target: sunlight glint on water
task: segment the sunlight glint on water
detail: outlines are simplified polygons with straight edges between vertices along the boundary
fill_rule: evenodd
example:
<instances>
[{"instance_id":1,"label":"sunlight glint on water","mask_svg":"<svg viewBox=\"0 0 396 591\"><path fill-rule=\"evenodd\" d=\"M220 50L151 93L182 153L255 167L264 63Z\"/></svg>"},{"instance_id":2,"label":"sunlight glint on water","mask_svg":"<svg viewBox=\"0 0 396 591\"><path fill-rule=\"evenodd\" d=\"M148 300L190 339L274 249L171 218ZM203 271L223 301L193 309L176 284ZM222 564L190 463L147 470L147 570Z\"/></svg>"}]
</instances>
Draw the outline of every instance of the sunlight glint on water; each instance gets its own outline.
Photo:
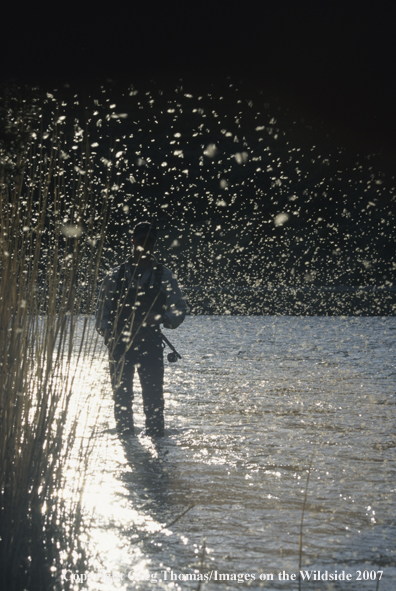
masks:
<instances>
[{"instance_id":1,"label":"sunlight glint on water","mask_svg":"<svg viewBox=\"0 0 396 591\"><path fill-rule=\"evenodd\" d=\"M197 588L197 581L164 581L166 573L254 573L257 579L249 583L250 588L285 589L287 583L277 580L278 571L298 573L300 524L308 466L312 462L303 533L303 568L356 573L357 569L385 570L379 589L389 591L396 580L395 555L396 540L395 515L395 351L396 322L395 318L220 317L189 317L179 330L167 334L184 358L176 364L166 365L166 438L157 444L139 435L144 423L139 387L136 392L135 411L138 436L122 448L114 429L112 401L104 350L95 358L85 392L91 398L92 421L96 420L95 405L100 408L96 445L90 464L84 501L87 520L92 515L89 549L98 557L93 561L92 572L113 573L113 579L91 582L90 589ZM276 579L270 583L258 580L260 573L273 573ZM367 583L348 582L349 590L365 589ZM320 581L322 590L343 587ZM238 587L238 582L221 582L223 589ZM218 582L205 582L205 589L214 589ZM194 505L181 519L172 524L190 505ZM203 541L207 549L201 566Z\"/></svg>"}]
</instances>

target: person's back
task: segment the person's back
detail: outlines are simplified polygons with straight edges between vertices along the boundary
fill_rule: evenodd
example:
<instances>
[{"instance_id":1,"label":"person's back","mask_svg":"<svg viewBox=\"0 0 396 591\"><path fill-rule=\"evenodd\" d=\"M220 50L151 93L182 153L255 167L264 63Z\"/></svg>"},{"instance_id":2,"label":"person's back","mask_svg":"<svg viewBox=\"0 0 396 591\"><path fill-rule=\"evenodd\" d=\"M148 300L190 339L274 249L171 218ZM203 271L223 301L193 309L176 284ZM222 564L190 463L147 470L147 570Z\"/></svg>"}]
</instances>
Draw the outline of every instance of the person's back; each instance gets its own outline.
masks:
<instances>
[{"instance_id":1,"label":"person's back","mask_svg":"<svg viewBox=\"0 0 396 591\"><path fill-rule=\"evenodd\" d=\"M110 371L115 405L115 419L118 432L122 435L132 435L134 431L132 406L134 370L137 369L141 383L146 424L146 434L150 436L164 436L163 359L163 343L160 328L161 323L166 328L177 328L185 318L187 307L176 279L169 269L158 263L152 254L157 236L155 228L147 222L142 222L134 228L132 241L133 245L133 255L123 264L110 272L105 278L102 284L96 312L96 328L103 337L109 352Z\"/></svg>"}]
</instances>

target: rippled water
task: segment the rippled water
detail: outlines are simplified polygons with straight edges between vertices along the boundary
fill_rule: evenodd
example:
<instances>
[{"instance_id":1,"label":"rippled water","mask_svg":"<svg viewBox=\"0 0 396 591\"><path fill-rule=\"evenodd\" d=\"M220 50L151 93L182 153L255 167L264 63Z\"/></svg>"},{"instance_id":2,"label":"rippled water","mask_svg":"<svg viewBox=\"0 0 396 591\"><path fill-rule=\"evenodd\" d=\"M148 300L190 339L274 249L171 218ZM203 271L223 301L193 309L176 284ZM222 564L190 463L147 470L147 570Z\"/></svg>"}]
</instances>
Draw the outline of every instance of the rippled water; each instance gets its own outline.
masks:
<instances>
[{"instance_id":1,"label":"rippled water","mask_svg":"<svg viewBox=\"0 0 396 591\"><path fill-rule=\"evenodd\" d=\"M302 581L302 589L392 590L396 586L395 461L396 434L395 415L395 388L396 318L264 317L190 316L178 330L166 333L184 358L179 363L166 365L166 438L156 443L142 436L143 418L140 391L135 398L137 436L122 447L114 430L112 401L105 352L102 348L79 387L89 396L92 411L88 421L94 422L100 404L96 445L88 467L88 477L84 499L89 536L83 540L93 557L87 587L96 591L112 589L199 589L199 578L203 578L202 588L298 589L300 527L303 515L302 571L320 571L320 581ZM63 575L76 581L76 588L82 588L74 571ZM351 575L351 580L322 580L339 575Z\"/></svg>"}]
</instances>

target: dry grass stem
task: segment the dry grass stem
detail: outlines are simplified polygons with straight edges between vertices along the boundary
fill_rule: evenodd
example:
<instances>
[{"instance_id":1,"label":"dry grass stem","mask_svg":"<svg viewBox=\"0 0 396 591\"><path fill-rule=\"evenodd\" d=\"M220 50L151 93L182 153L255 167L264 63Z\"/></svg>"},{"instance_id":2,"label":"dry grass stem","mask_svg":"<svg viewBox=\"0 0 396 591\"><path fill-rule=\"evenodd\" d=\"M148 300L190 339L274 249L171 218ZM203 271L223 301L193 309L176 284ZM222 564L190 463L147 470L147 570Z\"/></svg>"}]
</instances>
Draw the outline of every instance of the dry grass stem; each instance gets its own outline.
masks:
<instances>
[{"instance_id":1,"label":"dry grass stem","mask_svg":"<svg viewBox=\"0 0 396 591\"><path fill-rule=\"evenodd\" d=\"M97 166L90 154L88 131L79 130L79 150L71 150L68 141L69 130L60 107L53 101L51 119L44 125L43 99L27 103L10 95L1 107L2 124L7 141L0 143L0 215L1 225L0 248L0 454L0 586L10 591L25 588L41 590L55 585L56 573L66 564L84 565L84 553L78 541L82 525L81 501L88 458L93 444L93 430L84 439L78 440L78 418L73 400L77 378L95 354L97 344L91 321L99 272L99 263L111 205L108 173L100 180ZM72 464L77 477L71 492L65 494L66 475Z\"/></svg>"},{"instance_id":2,"label":"dry grass stem","mask_svg":"<svg viewBox=\"0 0 396 591\"><path fill-rule=\"evenodd\" d=\"M312 460L311 459L307 472L307 477L304 495L303 505L302 509L301 518L299 538L299 591L301 591L301 574L302 564L303 548L302 544L303 536L303 528L305 511L307 499L309 482L312 464Z\"/></svg>"}]
</instances>

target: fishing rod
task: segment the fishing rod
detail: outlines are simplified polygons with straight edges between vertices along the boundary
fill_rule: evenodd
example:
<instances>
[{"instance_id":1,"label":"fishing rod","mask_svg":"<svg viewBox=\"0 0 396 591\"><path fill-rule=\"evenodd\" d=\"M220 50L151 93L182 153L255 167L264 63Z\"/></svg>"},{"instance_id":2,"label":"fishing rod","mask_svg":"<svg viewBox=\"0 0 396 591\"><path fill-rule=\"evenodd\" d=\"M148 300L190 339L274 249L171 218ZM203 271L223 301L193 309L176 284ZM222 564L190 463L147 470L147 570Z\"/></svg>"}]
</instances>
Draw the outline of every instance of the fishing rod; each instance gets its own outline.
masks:
<instances>
[{"instance_id":1,"label":"fishing rod","mask_svg":"<svg viewBox=\"0 0 396 591\"><path fill-rule=\"evenodd\" d=\"M176 362L177 360L182 358L181 355L177 352L175 348L160 330L160 336L163 341L172 351L171 353L168 353L167 358L169 362Z\"/></svg>"}]
</instances>

